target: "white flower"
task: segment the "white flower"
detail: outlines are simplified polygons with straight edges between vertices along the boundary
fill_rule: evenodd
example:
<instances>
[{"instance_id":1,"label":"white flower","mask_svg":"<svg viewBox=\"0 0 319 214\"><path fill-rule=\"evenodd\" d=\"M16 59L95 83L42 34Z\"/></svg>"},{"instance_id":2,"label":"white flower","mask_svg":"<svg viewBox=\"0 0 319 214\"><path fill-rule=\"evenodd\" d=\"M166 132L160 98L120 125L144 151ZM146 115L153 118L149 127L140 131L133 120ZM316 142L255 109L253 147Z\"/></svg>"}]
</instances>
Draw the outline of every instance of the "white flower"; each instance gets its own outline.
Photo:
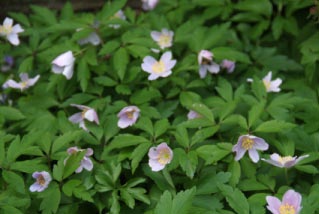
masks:
<instances>
[{"instance_id":1,"label":"white flower","mask_svg":"<svg viewBox=\"0 0 319 214\"><path fill-rule=\"evenodd\" d=\"M172 39L173 41L174 32L164 28L161 32L156 31L152 31L151 34L152 39L159 45L161 49L162 49L173 46L172 45Z\"/></svg>"},{"instance_id":2,"label":"white flower","mask_svg":"<svg viewBox=\"0 0 319 214\"><path fill-rule=\"evenodd\" d=\"M17 45L21 44L20 43L18 36L18 33L24 32L24 29L18 24L17 24L13 26L13 20L7 17L6 17L3 23L3 25L0 25L0 36L5 36L10 43L16 46Z\"/></svg>"},{"instance_id":3,"label":"white flower","mask_svg":"<svg viewBox=\"0 0 319 214\"><path fill-rule=\"evenodd\" d=\"M60 55L52 61L52 71L55 73L60 74L62 73L67 79L71 79L73 75L73 70L75 58L74 57L72 51L68 51Z\"/></svg>"},{"instance_id":4,"label":"white flower","mask_svg":"<svg viewBox=\"0 0 319 214\"><path fill-rule=\"evenodd\" d=\"M198 64L200 65L199 72L200 78L205 78L207 74L207 70L211 73L218 74L220 70L220 66L214 62L213 61L213 53L207 50L201 50L198 55Z\"/></svg>"},{"instance_id":5,"label":"white flower","mask_svg":"<svg viewBox=\"0 0 319 214\"><path fill-rule=\"evenodd\" d=\"M139 116L140 110L138 107L134 106L126 106L128 107L124 107L117 115L119 119L117 124L119 128L126 128L129 126L131 126L136 123L137 120Z\"/></svg>"},{"instance_id":6,"label":"white flower","mask_svg":"<svg viewBox=\"0 0 319 214\"><path fill-rule=\"evenodd\" d=\"M300 161L310 156L308 155L300 156L298 159L295 155L294 157L290 156L280 156L279 154L275 153L271 155L269 160L268 160L262 158L262 160L275 166L282 168L289 168L295 165Z\"/></svg>"},{"instance_id":7,"label":"white flower","mask_svg":"<svg viewBox=\"0 0 319 214\"><path fill-rule=\"evenodd\" d=\"M149 166L151 167L152 171L159 171L165 168L166 165L170 163L173 157L173 152L169 146L164 142L155 147L152 147L150 148L148 153L149 159Z\"/></svg>"},{"instance_id":8,"label":"white flower","mask_svg":"<svg viewBox=\"0 0 319 214\"><path fill-rule=\"evenodd\" d=\"M158 78L159 77L165 77L169 76L172 72L171 69L175 66L176 62L176 60L171 60L172 56L172 53L170 52L165 52L161 57L159 61L150 56L148 56L144 57L142 65L142 69L146 72L151 74L149 75L148 79L150 80L154 80Z\"/></svg>"},{"instance_id":9,"label":"white flower","mask_svg":"<svg viewBox=\"0 0 319 214\"><path fill-rule=\"evenodd\" d=\"M83 111L74 114L68 118L71 122L76 124L78 123L80 128L85 129L83 130L88 131L87 127L85 125L84 119L85 121L85 119L91 122L93 122L93 121L97 124L99 124L99 120L96 112L94 109L87 106L74 104L71 104L71 106L76 107L81 110Z\"/></svg>"},{"instance_id":10,"label":"white flower","mask_svg":"<svg viewBox=\"0 0 319 214\"><path fill-rule=\"evenodd\" d=\"M269 92L279 92L281 89L278 87L281 85L282 81L280 78L278 78L273 81L271 81L272 76L272 72L270 70L269 73L263 78L263 82L266 88L266 91Z\"/></svg>"},{"instance_id":11,"label":"white flower","mask_svg":"<svg viewBox=\"0 0 319 214\"><path fill-rule=\"evenodd\" d=\"M68 160L70 156L79 152L86 150L86 152L83 158L80 163L79 167L77 168L75 172L78 173L82 172L83 169L86 169L88 171L92 171L93 167L93 163L91 159L89 157L93 155L93 149L89 148L85 149L80 149L77 147L71 147L67 149L67 153L69 154L69 157L67 157L64 161L64 165L66 165L67 161Z\"/></svg>"},{"instance_id":12,"label":"white flower","mask_svg":"<svg viewBox=\"0 0 319 214\"><path fill-rule=\"evenodd\" d=\"M187 115L188 120L199 118L203 117L198 113L196 111L190 110L188 114Z\"/></svg>"},{"instance_id":13,"label":"white flower","mask_svg":"<svg viewBox=\"0 0 319 214\"><path fill-rule=\"evenodd\" d=\"M36 182L30 186L29 190L32 192L38 191L36 192L41 192L47 188L52 179L50 174L48 172L44 171L38 172L39 171L32 173L32 177L36 179Z\"/></svg>"},{"instance_id":14,"label":"white flower","mask_svg":"<svg viewBox=\"0 0 319 214\"><path fill-rule=\"evenodd\" d=\"M11 79L6 81L3 85L2 87L5 88L9 88L7 87L14 88L22 90L21 91L26 89L33 85L37 82L40 77L40 75L38 75L33 78L29 78L27 73L21 73L20 76L21 82L17 82Z\"/></svg>"},{"instance_id":15,"label":"white flower","mask_svg":"<svg viewBox=\"0 0 319 214\"><path fill-rule=\"evenodd\" d=\"M148 10L153 10L156 6L159 1L160 0L142 0L142 4L143 2L142 6L143 10L150 11Z\"/></svg>"}]
</instances>

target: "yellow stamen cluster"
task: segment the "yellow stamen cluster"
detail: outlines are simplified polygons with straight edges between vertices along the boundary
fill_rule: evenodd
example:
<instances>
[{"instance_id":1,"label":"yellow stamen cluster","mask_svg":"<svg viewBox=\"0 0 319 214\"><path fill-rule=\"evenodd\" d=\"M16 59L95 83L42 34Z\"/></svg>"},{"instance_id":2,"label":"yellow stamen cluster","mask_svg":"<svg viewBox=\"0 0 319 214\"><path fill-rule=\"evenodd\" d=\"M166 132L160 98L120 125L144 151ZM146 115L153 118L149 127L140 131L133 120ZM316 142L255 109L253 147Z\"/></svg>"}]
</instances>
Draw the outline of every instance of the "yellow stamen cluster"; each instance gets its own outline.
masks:
<instances>
[{"instance_id":1,"label":"yellow stamen cluster","mask_svg":"<svg viewBox=\"0 0 319 214\"><path fill-rule=\"evenodd\" d=\"M270 89L271 83L270 81L263 80L263 82L267 91Z\"/></svg>"},{"instance_id":2,"label":"yellow stamen cluster","mask_svg":"<svg viewBox=\"0 0 319 214\"><path fill-rule=\"evenodd\" d=\"M167 35L162 35L159 37L158 44L161 46L169 46L171 41L171 37Z\"/></svg>"},{"instance_id":3,"label":"yellow stamen cluster","mask_svg":"<svg viewBox=\"0 0 319 214\"><path fill-rule=\"evenodd\" d=\"M296 212L294 207L289 204L284 204L280 206L279 211L280 214L295 214Z\"/></svg>"},{"instance_id":4,"label":"yellow stamen cluster","mask_svg":"<svg viewBox=\"0 0 319 214\"><path fill-rule=\"evenodd\" d=\"M288 161L292 161L294 159L290 156L287 156L283 157L279 157L278 161L282 164L284 164L288 162Z\"/></svg>"},{"instance_id":5,"label":"yellow stamen cluster","mask_svg":"<svg viewBox=\"0 0 319 214\"><path fill-rule=\"evenodd\" d=\"M158 162L163 165L164 165L170 162L171 157L170 150L167 148L163 149L162 148L159 152L158 158Z\"/></svg>"},{"instance_id":6,"label":"yellow stamen cluster","mask_svg":"<svg viewBox=\"0 0 319 214\"><path fill-rule=\"evenodd\" d=\"M86 118L85 117L86 112L90 109L84 109L83 111L82 109L81 116L82 118Z\"/></svg>"},{"instance_id":7,"label":"yellow stamen cluster","mask_svg":"<svg viewBox=\"0 0 319 214\"><path fill-rule=\"evenodd\" d=\"M152 67L153 72L159 74L165 72L166 68L165 70L165 64L161 61L154 63L154 65Z\"/></svg>"},{"instance_id":8,"label":"yellow stamen cluster","mask_svg":"<svg viewBox=\"0 0 319 214\"><path fill-rule=\"evenodd\" d=\"M7 35L11 33L12 31L12 26L4 25L2 26L0 26L0 34L4 34Z\"/></svg>"},{"instance_id":9,"label":"yellow stamen cluster","mask_svg":"<svg viewBox=\"0 0 319 214\"><path fill-rule=\"evenodd\" d=\"M39 175L37 179L37 183L42 186L44 186L46 181L45 182L45 178L41 175Z\"/></svg>"},{"instance_id":10,"label":"yellow stamen cluster","mask_svg":"<svg viewBox=\"0 0 319 214\"><path fill-rule=\"evenodd\" d=\"M126 115L128 119L133 119L134 117L134 112L136 111L133 110L125 112Z\"/></svg>"},{"instance_id":11,"label":"yellow stamen cluster","mask_svg":"<svg viewBox=\"0 0 319 214\"><path fill-rule=\"evenodd\" d=\"M252 148L254 144L254 142L251 138L247 137L243 137L241 146L246 150L252 149Z\"/></svg>"}]
</instances>

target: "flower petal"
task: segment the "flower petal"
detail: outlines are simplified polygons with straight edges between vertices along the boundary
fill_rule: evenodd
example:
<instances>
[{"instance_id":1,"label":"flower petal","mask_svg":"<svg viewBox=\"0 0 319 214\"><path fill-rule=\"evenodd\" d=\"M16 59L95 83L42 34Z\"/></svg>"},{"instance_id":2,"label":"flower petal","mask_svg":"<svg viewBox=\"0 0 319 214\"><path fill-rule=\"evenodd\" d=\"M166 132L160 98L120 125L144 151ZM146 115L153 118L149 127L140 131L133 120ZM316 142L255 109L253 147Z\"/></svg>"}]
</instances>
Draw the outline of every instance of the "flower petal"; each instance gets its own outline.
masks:
<instances>
[{"instance_id":1,"label":"flower petal","mask_svg":"<svg viewBox=\"0 0 319 214\"><path fill-rule=\"evenodd\" d=\"M257 163L259 160L259 155L257 151L258 150L253 149L249 149L251 150L248 150L249 156L254 163Z\"/></svg>"},{"instance_id":2,"label":"flower petal","mask_svg":"<svg viewBox=\"0 0 319 214\"><path fill-rule=\"evenodd\" d=\"M267 209L273 213L271 214L280 214L279 211L280 205L281 207L281 201L277 198L272 196L268 196L267 195L266 200L268 204Z\"/></svg>"}]
</instances>

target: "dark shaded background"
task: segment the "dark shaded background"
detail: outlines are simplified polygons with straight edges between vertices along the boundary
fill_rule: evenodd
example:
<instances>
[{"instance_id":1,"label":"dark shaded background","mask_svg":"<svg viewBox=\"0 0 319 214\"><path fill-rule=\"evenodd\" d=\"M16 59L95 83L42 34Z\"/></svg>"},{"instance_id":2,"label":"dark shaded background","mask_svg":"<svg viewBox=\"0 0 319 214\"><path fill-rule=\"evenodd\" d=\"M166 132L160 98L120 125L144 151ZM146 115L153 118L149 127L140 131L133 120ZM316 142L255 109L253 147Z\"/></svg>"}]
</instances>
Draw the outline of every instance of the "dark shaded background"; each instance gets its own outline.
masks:
<instances>
[{"instance_id":1,"label":"dark shaded background","mask_svg":"<svg viewBox=\"0 0 319 214\"><path fill-rule=\"evenodd\" d=\"M30 13L30 9L29 5L34 5L43 6L51 9L58 10L62 8L67 1L65 0L0 0L0 14L1 20L6 17L8 12L21 12L27 15ZM93 11L101 9L104 3L110 1L108 0L70 0L68 1L72 3L74 11ZM126 5L136 9L141 8L141 0L128 0Z\"/></svg>"}]
</instances>

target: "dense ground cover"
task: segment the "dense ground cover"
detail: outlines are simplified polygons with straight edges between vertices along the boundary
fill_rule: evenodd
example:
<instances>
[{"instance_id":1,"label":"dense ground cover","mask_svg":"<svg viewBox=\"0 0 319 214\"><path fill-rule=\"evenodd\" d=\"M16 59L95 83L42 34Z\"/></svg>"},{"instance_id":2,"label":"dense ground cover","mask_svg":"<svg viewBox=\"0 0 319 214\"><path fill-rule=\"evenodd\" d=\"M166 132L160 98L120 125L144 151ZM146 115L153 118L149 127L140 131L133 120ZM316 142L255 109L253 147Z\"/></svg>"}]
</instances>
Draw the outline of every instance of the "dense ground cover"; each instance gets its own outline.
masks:
<instances>
[{"instance_id":1,"label":"dense ground cover","mask_svg":"<svg viewBox=\"0 0 319 214\"><path fill-rule=\"evenodd\" d=\"M98 12L74 12L71 4L66 3L60 11L31 5L32 14L9 12L0 27L0 56L1 61L0 84L0 162L1 178L0 207L1 213L106 213L203 214L218 213L223 214L302 213L306 214L319 213L318 159L319 139L318 73L319 43L317 1L307 0L175 0L145 1L141 9L131 9L125 0L107 1Z\"/></svg>"}]
</instances>

